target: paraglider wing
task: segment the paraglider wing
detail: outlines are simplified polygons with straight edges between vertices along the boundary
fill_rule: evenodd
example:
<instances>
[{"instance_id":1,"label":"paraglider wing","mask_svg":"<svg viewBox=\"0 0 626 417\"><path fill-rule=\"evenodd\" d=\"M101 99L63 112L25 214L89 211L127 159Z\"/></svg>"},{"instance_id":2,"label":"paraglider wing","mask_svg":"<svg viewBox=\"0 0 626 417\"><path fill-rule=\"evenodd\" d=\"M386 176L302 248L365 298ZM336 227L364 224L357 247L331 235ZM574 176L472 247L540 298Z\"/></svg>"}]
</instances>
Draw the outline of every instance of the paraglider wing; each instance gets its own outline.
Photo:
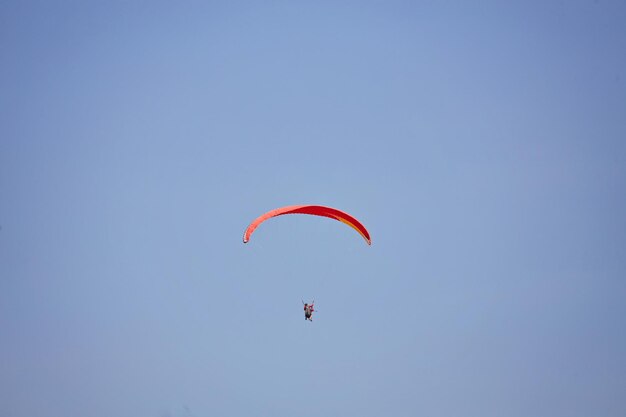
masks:
<instances>
[{"instance_id":1,"label":"paraglider wing","mask_svg":"<svg viewBox=\"0 0 626 417\"><path fill-rule=\"evenodd\" d=\"M243 241L246 244L249 240L251 235L259 225L268 219L286 214L305 214L326 217L337 220L355 229L366 241L371 246L371 239L368 231L357 219L345 212L329 207L314 205L295 205L278 208L270 211L260 216L253 221L244 232Z\"/></svg>"}]
</instances>

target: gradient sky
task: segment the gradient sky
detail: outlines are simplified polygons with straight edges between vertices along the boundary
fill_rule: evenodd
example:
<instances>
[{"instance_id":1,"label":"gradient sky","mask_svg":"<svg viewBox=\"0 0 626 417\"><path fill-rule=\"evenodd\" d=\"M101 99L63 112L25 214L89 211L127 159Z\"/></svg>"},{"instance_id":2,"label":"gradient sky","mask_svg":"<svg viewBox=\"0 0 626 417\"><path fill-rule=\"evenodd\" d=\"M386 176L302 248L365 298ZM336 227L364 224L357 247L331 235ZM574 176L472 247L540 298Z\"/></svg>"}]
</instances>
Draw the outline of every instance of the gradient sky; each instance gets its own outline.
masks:
<instances>
[{"instance_id":1,"label":"gradient sky","mask_svg":"<svg viewBox=\"0 0 626 417\"><path fill-rule=\"evenodd\" d=\"M626 405L626 2L602 1L271 1L267 2L151 1L0 1L0 417L69 417L330 416L623 417ZM287 215L261 225L247 246L241 240L244 228L259 214L284 204L325 204L350 212L369 228L374 243L369 248L351 228L329 219ZM314 299L319 310L312 324L303 320L301 299Z\"/></svg>"}]
</instances>

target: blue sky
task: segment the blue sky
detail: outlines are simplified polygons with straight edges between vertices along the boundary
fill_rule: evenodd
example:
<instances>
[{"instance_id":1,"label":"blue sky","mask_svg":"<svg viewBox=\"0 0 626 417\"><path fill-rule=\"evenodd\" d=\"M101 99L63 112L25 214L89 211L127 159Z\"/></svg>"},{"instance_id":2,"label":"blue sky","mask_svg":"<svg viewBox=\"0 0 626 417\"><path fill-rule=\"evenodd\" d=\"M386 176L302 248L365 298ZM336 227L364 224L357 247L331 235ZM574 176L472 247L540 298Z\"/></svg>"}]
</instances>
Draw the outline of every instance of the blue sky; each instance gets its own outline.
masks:
<instances>
[{"instance_id":1,"label":"blue sky","mask_svg":"<svg viewBox=\"0 0 626 417\"><path fill-rule=\"evenodd\" d=\"M0 8L0 417L53 416L394 416L623 416L626 412L626 40L626 7L622 1L514 2L345 2L311 1L243 2L57 2L3 1ZM368 226L374 243L369 248L351 228L327 219L291 215L263 223L247 246L240 241L244 229L257 215L284 204L325 204L350 212ZM315 299L319 311L313 323L304 322L300 299Z\"/></svg>"}]
</instances>

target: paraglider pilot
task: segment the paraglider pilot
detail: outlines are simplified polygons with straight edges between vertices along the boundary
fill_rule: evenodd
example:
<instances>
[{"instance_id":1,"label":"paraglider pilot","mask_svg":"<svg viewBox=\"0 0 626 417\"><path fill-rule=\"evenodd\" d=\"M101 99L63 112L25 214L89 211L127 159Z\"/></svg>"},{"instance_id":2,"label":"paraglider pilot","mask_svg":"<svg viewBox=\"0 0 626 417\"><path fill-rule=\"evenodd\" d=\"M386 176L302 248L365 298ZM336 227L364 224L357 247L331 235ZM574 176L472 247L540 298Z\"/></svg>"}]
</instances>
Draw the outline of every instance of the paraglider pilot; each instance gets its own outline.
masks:
<instances>
[{"instance_id":1,"label":"paraglider pilot","mask_svg":"<svg viewBox=\"0 0 626 417\"><path fill-rule=\"evenodd\" d=\"M314 302L311 304L304 303L304 310L305 320L308 320L312 322L312 314L315 310L314 309Z\"/></svg>"}]
</instances>

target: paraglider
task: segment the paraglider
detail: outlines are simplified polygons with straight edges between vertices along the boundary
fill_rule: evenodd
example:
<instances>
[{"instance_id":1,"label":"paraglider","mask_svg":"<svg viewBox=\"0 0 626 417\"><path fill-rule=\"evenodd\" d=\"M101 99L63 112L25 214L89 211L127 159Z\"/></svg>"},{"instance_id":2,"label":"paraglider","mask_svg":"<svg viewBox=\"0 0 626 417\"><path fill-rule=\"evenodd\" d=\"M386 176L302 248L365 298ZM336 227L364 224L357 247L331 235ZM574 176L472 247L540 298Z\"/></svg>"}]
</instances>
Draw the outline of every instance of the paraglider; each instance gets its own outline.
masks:
<instances>
[{"instance_id":1,"label":"paraglider","mask_svg":"<svg viewBox=\"0 0 626 417\"><path fill-rule=\"evenodd\" d=\"M271 218L287 214L303 214L330 218L341 222L349 226L361 235L368 245L371 245L371 238L369 232L361 222L351 215L347 213L337 209L329 207L317 205L294 205L277 208L269 211L261 215L251 222L244 232L243 239L243 243L248 243L252 234L258 227L262 223ZM305 320L312 322L312 316L315 311L314 304L314 299L311 304L305 303L302 299Z\"/></svg>"},{"instance_id":2,"label":"paraglider","mask_svg":"<svg viewBox=\"0 0 626 417\"><path fill-rule=\"evenodd\" d=\"M371 240L369 232L361 222L349 214L334 208L316 205L294 205L279 208L272 210L256 218L246 229L243 236L243 242L246 243L250 240L251 235L260 224L271 218L287 214L305 214L326 217L337 220L351 227L359 233L365 240L368 245L371 245Z\"/></svg>"},{"instance_id":3,"label":"paraglider","mask_svg":"<svg viewBox=\"0 0 626 417\"><path fill-rule=\"evenodd\" d=\"M308 320L312 322L312 315L315 310L314 309L314 301L315 303L314 299L313 302L311 304L305 303L302 301L304 305L303 311L304 309L305 320Z\"/></svg>"}]
</instances>

